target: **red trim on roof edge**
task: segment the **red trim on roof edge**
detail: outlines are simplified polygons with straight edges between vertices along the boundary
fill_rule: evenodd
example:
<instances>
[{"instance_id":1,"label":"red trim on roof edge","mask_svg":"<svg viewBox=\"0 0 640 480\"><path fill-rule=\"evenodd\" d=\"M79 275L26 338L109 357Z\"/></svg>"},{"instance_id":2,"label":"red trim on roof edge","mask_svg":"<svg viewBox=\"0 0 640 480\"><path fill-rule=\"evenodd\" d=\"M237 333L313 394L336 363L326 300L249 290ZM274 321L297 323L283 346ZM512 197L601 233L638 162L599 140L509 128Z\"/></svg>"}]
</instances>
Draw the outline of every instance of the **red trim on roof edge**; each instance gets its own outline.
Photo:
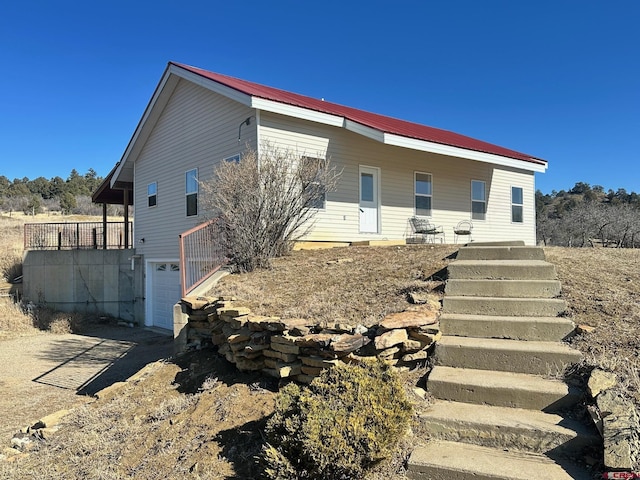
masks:
<instances>
[{"instance_id":1,"label":"red trim on roof edge","mask_svg":"<svg viewBox=\"0 0 640 480\"><path fill-rule=\"evenodd\" d=\"M547 165L546 161L542 159L453 132L365 111L354 108L317 99L225 75L212 72L191 66L174 62L169 62L170 64L219 83L247 95L342 117L382 132L401 136L505 157L542 165Z\"/></svg>"}]
</instances>

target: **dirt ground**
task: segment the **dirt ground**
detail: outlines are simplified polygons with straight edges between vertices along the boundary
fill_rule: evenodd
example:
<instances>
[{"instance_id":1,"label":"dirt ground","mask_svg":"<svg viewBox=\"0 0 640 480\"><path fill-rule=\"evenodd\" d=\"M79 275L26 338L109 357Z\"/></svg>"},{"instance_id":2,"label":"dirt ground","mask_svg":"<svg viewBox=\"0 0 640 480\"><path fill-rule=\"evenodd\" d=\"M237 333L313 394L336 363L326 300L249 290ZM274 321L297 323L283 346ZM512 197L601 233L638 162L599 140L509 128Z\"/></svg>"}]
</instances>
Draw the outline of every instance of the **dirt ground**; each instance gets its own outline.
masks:
<instances>
[{"instance_id":1,"label":"dirt ground","mask_svg":"<svg viewBox=\"0 0 640 480\"><path fill-rule=\"evenodd\" d=\"M150 363L137 379L95 401L77 408L66 418L62 429L46 442L36 444L33 453L21 458L15 455L0 464L0 478L80 479L163 478L256 479L260 468L255 458L263 443L262 432L266 420L273 410L277 382L256 374L242 374L212 351L204 350L170 360ZM244 276L231 276L221 284L218 293L236 295L250 303L251 308L266 312L291 304L291 315L326 315L329 319L377 318L384 311L403 308L409 292L440 292L442 269L450 260L451 247L402 248L389 247L300 253L274 262L273 269ZM640 324L640 250L587 249L545 248L549 261L556 264L571 318L577 323L595 326L594 332L574 337L571 342L584 353L588 367L599 366L618 373L629 397L639 401L637 328ZM414 422L410 433L392 461L373 473L367 480L397 480L405 478L403 464L410 450L425 440L418 422ZM403 377L418 412L429 404L412 391L428 370L425 366ZM8 403L1 408L16 411L27 408L30 402L17 391L18 405ZM43 397L41 401L53 406L55 401ZM28 364L29 360L21 360L13 368ZM30 359L19 346L16 353ZM2 436L0 445L7 445L8 439ZM36 419L45 408L36 408ZM311 270L316 276L317 282L308 274ZM5 362L0 358L0 372Z\"/></svg>"},{"instance_id":2,"label":"dirt ground","mask_svg":"<svg viewBox=\"0 0 640 480\"><path fill-rule=\"evenodd\" d=\"M81 335L38 332L0 341L0 425L0 439L6 440L21 429L32 425L44 416L58 410L84 404L92 400L91 395L114 382L124 380L149 362L170 356L173 349L171 336L141 329L131 329L124 327L94 326Z\"/></svg>"}]
</instances>

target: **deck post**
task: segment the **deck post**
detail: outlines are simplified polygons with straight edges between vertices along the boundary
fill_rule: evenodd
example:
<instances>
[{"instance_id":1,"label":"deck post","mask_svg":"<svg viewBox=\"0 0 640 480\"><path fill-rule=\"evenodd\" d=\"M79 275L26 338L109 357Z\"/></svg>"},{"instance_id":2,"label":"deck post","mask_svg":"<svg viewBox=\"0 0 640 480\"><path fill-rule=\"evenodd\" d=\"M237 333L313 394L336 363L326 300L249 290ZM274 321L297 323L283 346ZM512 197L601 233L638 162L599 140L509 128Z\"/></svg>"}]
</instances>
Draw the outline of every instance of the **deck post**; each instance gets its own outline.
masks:
<instances>
[{"instance_id":1,"label":"deck post","mask_svg":"<svg viewBox=\"0 0 640 480\"><path fill-rule=\"evenodd\" d=\"M124 248L127 249L129 248L129 207L128 209L129 203L129 191L126 187L123 192L124 202L124 227L125 225L124 232Z\"/></svg>"},{"instance_id":2,"label":"deck post","mask_svg":"<svg viewBox=\"0 0 640 480\"><path fill-rule=\"evenodd\" d=\"M102 240L103 242L103 249L107 250L107 205L108 204L104 203L102 204L103 226Z\"/></svg>"}]
</instances>

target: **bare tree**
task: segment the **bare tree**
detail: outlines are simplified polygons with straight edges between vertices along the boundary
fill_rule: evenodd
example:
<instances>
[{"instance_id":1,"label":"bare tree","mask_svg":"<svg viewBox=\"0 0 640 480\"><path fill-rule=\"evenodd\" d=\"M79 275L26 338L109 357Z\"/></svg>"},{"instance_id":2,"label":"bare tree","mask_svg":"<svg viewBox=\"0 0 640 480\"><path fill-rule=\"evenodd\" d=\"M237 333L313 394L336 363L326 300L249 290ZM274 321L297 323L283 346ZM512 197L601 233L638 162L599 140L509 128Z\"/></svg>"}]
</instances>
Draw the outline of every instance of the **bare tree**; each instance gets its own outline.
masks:
<instances>
[{"instance_id":1,"label":"bare tree","mask_svg":"<svg viewBox=\"0 0 640 480\"><path fill-rule=\"evenodd\" d=\"M246 271L269 266L269 259L290 252L294 242L304 235L313 225L312 219L326 200L326 194L336 189L340 173L327 159L301 155L290 149L282 149L268 143L262 143L259 153L248 147L238 162L221 162L216 168L213 180L203 186L205 207L211 215L220 218L225 236L224 242L232 261L239 270Z\"/></svg>"}]
</instances>

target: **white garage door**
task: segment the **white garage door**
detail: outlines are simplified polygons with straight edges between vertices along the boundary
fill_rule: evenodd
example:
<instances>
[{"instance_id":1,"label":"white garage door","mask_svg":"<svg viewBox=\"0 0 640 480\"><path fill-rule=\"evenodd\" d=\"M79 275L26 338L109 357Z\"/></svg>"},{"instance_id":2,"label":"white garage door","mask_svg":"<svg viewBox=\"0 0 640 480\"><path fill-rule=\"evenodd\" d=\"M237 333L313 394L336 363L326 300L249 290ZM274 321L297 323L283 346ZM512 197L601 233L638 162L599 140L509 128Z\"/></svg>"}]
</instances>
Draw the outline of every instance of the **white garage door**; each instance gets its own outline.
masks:
<instances>
[{"instance_id":1,"label":"white garage door","mask_svg":"<svg viewBox=\"0 0 640 480\"><path fill-rule=\"evenodd\" d=\"M178 263L166 262L167 263L159 262L150 264L151 275L152 279L151 284L151 306L150 310L151 316L151 322L152 326L173 330L173 307L180 299L181 288L180 287L180 271Z\"/></svg>"}]
</instances>

